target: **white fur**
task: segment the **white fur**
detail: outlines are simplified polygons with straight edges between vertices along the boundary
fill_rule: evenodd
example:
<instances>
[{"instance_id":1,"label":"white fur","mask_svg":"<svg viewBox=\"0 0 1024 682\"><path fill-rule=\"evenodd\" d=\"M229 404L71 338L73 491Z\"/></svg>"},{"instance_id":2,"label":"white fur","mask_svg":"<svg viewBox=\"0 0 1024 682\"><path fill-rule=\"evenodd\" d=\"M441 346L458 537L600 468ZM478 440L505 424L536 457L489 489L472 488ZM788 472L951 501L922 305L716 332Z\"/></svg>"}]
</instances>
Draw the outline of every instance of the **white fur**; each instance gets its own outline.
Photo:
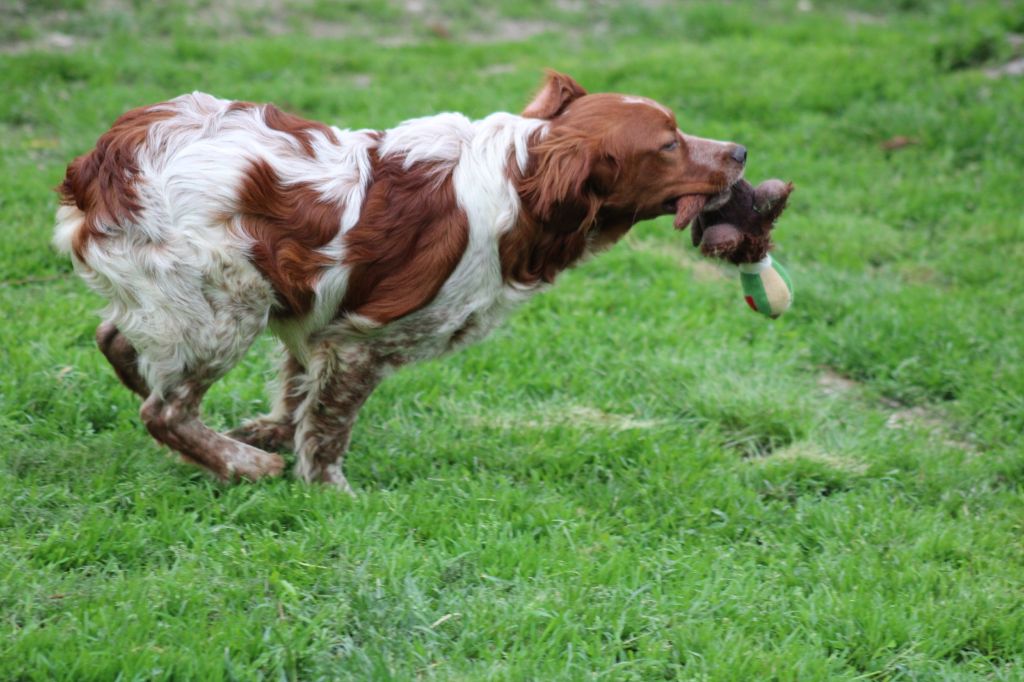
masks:
<instances>
[{"instance_id":1,"label":"white fur","mask_svg":"<svg viewBox=\"0 0 1024 682\"><path fill-rule=\"evenodd\" d=\"M232 229L243 174L254 160L266 160L285 183L309 183L344 209L338 236L321 250L337 265L327 269L317 283L312 311L301 318L273 324L273 330L304 365L312 361L311 338L328 334L354 337L376 325L370 320L334 317L347 285L343 235L357 223L371 177L370 151L377 141L366 131L333 130L338 142L312 129L312 158L293 136L268 128L258 108L229 109L230 102L197 92L166 103L175 115L152 124L139 154L136 187L142 209L131 224L105 224L103 238L89 240L76 269L88 284L110 302L106 315L140 352L140 372L158 394L180 382L187 368L203 367L212 381L232 367L266 325L275 299L273 289L247 258L251 245L241 229ZM450 337L474 317L466 342L482 337L539 287L508 287L502 280L497 246L500 235L514 226L520 202L506 171L510 154L522 171L527 163L526 139L545 122L501 113L473 123L462 115L449 113L407 121L385 133L376 150L383 157L402 155L406 167L419 162L434 162L453 171L454 194L469 218L469 244L462 259L433 301L419 311L374 332L375 339L409 348L408 359L428 358L450 349ZM76 207L62 206L58 211L54 244L70 253L73 235L82 227L84 216Z\"/></svg>"},{"instance_id":2,"label":"white fur","mask_svg":"<svg viewBox=\"0 0 1024 682\"><path fill-rule=\"evenodd\" d=\"M632 104L649 106L658 110L670 118L674 120L674 116L668 108L652 99L638 96L624 95L622 97L622 101L627 104Z\"/></svg>"}]
</instances>

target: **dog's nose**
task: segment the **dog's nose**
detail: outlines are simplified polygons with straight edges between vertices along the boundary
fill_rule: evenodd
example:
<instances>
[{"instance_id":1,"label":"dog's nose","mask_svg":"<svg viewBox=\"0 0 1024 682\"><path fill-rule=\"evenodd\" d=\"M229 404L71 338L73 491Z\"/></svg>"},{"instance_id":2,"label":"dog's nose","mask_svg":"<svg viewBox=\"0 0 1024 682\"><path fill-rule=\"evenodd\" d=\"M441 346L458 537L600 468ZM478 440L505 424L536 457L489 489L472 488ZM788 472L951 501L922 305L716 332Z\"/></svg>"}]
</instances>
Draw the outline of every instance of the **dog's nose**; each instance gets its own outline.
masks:
<instances>
[{"instance_id":1,"label":"dog's nose","mask_svg":"<svg viewBox=\"0 0 1024 682\"><path fill-rule=\"evenodd\" d=\"M745 146L741 145L735 145L730 153L730 157L737 162L742 165L744 165L747 157L747 150Z\"/></svg>"}]
</instances>

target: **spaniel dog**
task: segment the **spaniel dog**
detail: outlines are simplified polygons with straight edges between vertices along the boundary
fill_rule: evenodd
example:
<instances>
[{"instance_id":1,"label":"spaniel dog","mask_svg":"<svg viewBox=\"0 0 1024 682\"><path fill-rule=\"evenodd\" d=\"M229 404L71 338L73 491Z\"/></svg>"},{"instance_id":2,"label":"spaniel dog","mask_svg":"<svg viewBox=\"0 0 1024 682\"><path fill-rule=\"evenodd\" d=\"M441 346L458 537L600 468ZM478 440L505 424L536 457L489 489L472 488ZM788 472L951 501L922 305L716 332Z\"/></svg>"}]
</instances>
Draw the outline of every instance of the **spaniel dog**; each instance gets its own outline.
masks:
<instances>
[{"instance_id":1,"label":"spaniel dog","mask_svg":"<svg viewBox=\"0 0 1024 682\"><path fill-rule=\"evenodd\" d=\"M681 133L672 110L646 97L588 93L569 76L553 72L522 114L496 113L476 122L454 112L413 119L387 130L344 130L288 114L269 104L227 101L198 92L127 112L98 141L94 149L72 161L61 186L55 241L87 284L110 302L95 339L122 382L143 399L140 418L155 439L225 480L279 475L284 464L276 449L294 448L296 476L351 491L341 469L356 413L387 373L409 362L435 357L483 338L517 306L552 283L559 272L618 241L636 222L671 213L681 230L702 210L722 203L744 170L745 148ZM199 403L212 384L234 366L266 326L284 343L279 388L271 412L221 435L201 423Z\"/></svg>"}]
</instances>

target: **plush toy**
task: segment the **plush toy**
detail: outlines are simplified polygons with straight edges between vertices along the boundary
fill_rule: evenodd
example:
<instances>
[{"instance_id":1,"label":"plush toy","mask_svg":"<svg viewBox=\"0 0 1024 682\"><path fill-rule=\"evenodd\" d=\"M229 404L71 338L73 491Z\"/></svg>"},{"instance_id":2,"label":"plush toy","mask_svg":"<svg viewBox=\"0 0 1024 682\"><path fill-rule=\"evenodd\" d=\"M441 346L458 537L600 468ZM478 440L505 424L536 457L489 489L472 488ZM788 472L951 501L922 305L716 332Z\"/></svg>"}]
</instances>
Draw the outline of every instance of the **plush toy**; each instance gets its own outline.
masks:
<instances>
[{"instance_id":1,"label":"plush toy","mask_svg":"<svg viewBox=\"0 0 1024 682\"><path fill-rule=\"evenodd\" d=\"M724 205L699 214L693 222L692 240L705 256L723 259L738 265L741 272L741 282L748 305L756 311L774 318L782 314L792 304L792 285L786 270L767 253L772 247L770 233L784 209L794 185L775 179L765 181L754 187L742 179L731 188L731 196Z\"/></svg>"}]
</instances>

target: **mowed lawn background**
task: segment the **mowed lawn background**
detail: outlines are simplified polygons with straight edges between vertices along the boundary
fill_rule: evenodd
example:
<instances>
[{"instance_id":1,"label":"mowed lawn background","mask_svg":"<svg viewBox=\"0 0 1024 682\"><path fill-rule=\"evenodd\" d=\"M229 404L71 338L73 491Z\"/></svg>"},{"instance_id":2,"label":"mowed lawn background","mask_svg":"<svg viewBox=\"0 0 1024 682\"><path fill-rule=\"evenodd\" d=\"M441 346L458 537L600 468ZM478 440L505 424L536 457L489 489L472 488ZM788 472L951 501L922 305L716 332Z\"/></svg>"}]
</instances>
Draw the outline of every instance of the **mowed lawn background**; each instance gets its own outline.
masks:
<instances>
[{"instance_id":1,"label":"mowed lawn background","mask_svg":"<svg viewBox=\"0 0 1024 682\"><path fill-rule=\"evenodd\" d=\"M264 0L256 3L4 0L0 15L0 680L524 679L895 680L1024 679L1024 218L1024 96L1022 3L852 2L520 3L480 6L467 0L378 3ZM785 177L798 185L777 232L778 253L797 283L796 307L774 323L745 310L736 273L700 258L667 218L640 225L614 250L565 275L485 342L452 357L401 370L376 392L361 415L346 468L357 499L283 479L252 485L224 486L167 455L137 421L138 400L120 385L92 341L100 303L50 248L55 194L65 166L127 109L198 89L229 98L263 101L344 127L389 127L406 118L456 109L477 118L498 110L519 111L539 84L545 66L570 72L589 89L651 95L675 109L684 131L747 144L750 180ZM265 337L204 405L209 422L224 429L264 409L278 347Z\"/></svg>"}]
</instances>

